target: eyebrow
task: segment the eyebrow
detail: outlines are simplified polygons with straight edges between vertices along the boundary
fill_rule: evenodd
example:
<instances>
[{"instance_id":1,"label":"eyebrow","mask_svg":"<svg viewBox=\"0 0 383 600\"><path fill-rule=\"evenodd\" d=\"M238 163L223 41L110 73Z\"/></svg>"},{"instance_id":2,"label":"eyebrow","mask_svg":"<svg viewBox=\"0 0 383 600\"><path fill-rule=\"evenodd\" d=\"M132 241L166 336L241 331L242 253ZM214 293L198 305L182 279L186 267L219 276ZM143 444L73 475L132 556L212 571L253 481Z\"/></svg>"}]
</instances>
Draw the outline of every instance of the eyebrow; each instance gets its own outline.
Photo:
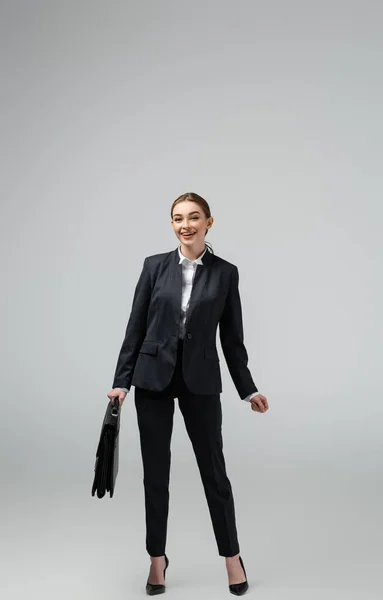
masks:
<instances>
[{"instance_id":1,"label":"eyebrow","mask_svg":"<svg viewBox=\"0 0 383 600\"><path fill-rule=\"evenodd\" d=\"M189 215L196 214L200 214L200 212L198 211L193 211L189 213ZM173 215L173 217L178 216L183 216L182 214L178 213L177 213Z\"/></svg>"}]
</instances>

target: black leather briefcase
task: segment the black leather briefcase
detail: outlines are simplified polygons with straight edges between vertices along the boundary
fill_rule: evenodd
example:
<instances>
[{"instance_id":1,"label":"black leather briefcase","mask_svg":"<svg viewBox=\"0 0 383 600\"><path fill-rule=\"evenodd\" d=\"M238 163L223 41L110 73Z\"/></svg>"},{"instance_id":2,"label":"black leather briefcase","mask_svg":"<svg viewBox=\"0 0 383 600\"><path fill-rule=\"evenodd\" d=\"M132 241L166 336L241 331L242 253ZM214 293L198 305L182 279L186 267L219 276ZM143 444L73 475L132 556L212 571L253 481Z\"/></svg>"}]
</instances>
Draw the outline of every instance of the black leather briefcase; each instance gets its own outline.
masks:
<instances>
[{"instance_id":1,"label":"black leather briefcase","mask_svg":"<svg viewBox=\"0 0 383 600\"><path fill-rule=\"evenodd\" d=\"M110 401L107 407L101 429L101 432L96 454L94 481L92 487L92 497L96 493L98 498L102 498L106 492L110 492L110 497L113 497L118 470L119 462L119 441L120 419L121 409L118 398L114 398L114 402Z\"/></svg>"}]
</instances>

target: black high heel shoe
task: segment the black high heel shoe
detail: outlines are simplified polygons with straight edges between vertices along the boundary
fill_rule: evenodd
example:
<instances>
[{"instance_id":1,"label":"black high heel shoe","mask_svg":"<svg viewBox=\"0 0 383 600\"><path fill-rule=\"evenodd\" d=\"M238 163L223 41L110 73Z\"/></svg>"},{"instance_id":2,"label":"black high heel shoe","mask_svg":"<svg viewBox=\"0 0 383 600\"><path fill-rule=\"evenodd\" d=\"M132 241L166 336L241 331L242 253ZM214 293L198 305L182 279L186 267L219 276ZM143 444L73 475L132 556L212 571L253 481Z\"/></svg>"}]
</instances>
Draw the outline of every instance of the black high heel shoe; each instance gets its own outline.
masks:
<instances>
[{"instance_id":1,"label":"black high heel shoe","mask_svg":"<svg viewBox=\"0 0 383 600\"><path fill-rule=\"evenodd\" d=\"M156 595L164 593L166 589L166 586L162 584L152 584L147 581L146 586L146 593L149 595ZM169 564L169 561L165 553L165 557L166 565L164 571L164 579L165 577L165 573L167 568Z\"/></svg>"},{"instance_id":2,"label":"black high heel shoe","mask_svg":"<svg viewBox=\"0 0 383 600\"><path fill-rule=\"evenodd\" d=\"M238 596L242 595L248 590L249 586L247 581L247 577L244 565L241 556L239 556L239 560L245 574L246 579L245 582L243 582L236 584L230 584L229 587L229 591L233 594Z\"/></svg>"}]
</instances>

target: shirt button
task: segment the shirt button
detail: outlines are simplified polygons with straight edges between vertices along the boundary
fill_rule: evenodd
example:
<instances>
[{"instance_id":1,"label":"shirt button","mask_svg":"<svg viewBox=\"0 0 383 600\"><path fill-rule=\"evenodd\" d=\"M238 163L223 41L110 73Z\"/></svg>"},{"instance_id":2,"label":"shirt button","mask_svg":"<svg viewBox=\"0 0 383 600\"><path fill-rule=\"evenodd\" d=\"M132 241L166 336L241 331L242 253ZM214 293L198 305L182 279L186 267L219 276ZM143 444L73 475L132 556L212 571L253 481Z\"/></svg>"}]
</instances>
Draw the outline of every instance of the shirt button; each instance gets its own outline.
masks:
<instances>
[{"instance_id":1,"label":"shirt button","mask_svg":"<svg viewBox=\"0 0 383 600\"><path fill-rule=\"evenodd\" d=\"M188 333L187 336L188 339L192 339L192 334L190 333Z\"/></svg>"}]
</instances>

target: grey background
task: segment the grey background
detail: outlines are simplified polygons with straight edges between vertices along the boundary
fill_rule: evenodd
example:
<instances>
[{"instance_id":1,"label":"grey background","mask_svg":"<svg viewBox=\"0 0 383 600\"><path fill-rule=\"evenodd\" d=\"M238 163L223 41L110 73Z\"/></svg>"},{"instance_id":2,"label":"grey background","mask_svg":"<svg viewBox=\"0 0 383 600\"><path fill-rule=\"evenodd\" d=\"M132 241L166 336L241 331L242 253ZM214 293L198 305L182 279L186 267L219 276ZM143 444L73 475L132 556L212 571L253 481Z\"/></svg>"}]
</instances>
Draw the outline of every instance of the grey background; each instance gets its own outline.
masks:
<instances>
[{"instance_id":1,"label":"grey background","mask_svg":"<svg viewBox=\"0 0 383 600\"><path fill-rule=\"evenodd\" d=\"M1 2L1 354L1 594L9 598L142 598L150 561L144 548L144 513L141 461L132 389L123 407L120 470L114 499L90 497L96 444L133 293L145 256L177 247L168 212L174 198L186 191L197 191L210 202L215 223L208 236L217 254L238 265L249 365L260 390L269 398L270 411L260 416L239 399L223 361L224 453L234 492L241 549L253 595L261 599L382 598L382 321L382 4L376 1L105 2L23 1ZM172 451L171 498L167 553L171 562L167 575L169 597L187 598L228 594L224 559L218 556L198 470L177 406Z\"/></svg>"}]
</instances>

